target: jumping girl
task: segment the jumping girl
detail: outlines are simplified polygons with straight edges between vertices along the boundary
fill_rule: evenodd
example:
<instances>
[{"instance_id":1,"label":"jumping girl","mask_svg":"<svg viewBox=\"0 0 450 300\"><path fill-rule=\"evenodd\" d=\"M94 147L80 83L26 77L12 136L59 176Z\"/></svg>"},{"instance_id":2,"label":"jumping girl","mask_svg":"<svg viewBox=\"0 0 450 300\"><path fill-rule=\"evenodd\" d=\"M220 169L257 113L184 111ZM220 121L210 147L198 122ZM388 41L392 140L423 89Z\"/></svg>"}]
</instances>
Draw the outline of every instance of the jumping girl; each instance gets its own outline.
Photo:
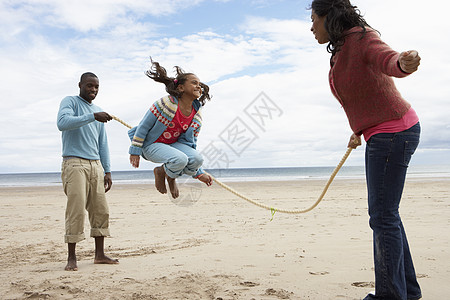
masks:
<instances>
[{"instance_id":1,"label":"jumping girl","mask_svg":"<svg viewBox=\"0 0 450 300\"><path fill-rule=\"evenodd\" d=\"M131 140L131 145L129 149L130 162L133 167L139 168L140 156L155 163L163 163L158 167L154 168L155 182L156 189L163 194L167 193L166 179L173 199L180 195L175 179L185 174L197 178L208 186L212 185L212 178L202 170L203 157L196 149L197 139L202 123L200 111L206 100L210 100L209 87L200 81L194 73L185 73L179 66L175 67L177 74L175 78L169 77L165 69L157 62L151 60L152 66L145 74L155 81L165 84L168 95L154 102L137 127L132 128L128 133Z\"/></svg>"}]
</instances>

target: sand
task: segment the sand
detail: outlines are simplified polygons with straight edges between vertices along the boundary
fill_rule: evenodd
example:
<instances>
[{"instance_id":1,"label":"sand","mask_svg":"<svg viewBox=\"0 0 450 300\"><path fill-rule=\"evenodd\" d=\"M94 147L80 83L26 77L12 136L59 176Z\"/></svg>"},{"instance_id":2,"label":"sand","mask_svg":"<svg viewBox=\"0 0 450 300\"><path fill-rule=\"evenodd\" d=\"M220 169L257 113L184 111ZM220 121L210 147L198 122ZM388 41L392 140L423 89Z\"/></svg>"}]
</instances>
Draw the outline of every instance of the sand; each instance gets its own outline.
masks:
<instances>
[{"instance_id":1,"label":"sand","mask_svg":"<svg viewBox=\"0 0 450 300\"><path fill-rule=\"evenodd\" d=\"M374 290L371 233L368 222L365 184L363 180L336 179L322 202L311 212L296 215L275 213L272 220L271 212L240 199L217 185L208 188L188 182L181 182L181 201L176 201L158 193L152 185L114 185L109 193L111 237L104 240L107 254L120 260L120 265L93 265L94 241L89 237L77 245L79 271L65 271L67 248L63 241L65 198L61 187L0 188L1 225L0 246L0 299L7 299L290 299L361 299L369 292ZM407 182L401 207L401 213L408 236L424 299L445 299L450 293L450 249L449 218L450 178L414 179ZM268 205L288 209L303 209L309 207L318 197L326 181L301 180L303 181L229 183L233 188Z\"/></svg>"}]
</instances>

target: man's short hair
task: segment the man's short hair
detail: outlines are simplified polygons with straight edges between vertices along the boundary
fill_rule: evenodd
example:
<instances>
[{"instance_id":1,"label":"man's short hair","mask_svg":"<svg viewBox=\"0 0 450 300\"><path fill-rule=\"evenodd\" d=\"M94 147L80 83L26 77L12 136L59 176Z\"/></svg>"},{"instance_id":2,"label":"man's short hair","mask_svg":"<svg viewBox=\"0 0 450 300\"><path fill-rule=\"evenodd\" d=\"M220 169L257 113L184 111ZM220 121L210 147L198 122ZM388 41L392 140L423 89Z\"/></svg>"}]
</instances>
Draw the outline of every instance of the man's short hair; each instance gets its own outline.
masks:
<instances>
[{"instance_id":1,"label":"man's short hair","mask_svg":"<svg viewBox=\"0 0 450 300\"><path fill-rule=\"evenodd\" d=\"M94 73L90 72L86 72L82 74L80 80L80 82L84 82L82 81L88 77L93 77L98 78Z\"/></svg>"}]
</instances>

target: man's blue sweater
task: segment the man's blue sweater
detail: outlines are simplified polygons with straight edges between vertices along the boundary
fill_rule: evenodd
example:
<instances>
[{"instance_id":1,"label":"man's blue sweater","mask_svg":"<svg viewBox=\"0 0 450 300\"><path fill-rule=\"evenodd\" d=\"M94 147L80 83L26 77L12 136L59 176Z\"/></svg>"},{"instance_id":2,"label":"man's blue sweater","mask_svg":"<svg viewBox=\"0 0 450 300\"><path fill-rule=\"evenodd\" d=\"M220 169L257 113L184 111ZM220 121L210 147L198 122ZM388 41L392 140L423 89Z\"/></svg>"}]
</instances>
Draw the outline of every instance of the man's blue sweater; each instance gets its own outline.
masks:
<instances>
[{"instance_id":1,"label":"man's blue sweater","mask_svg":"<svg viewBox=\"0 0 450 300\"><path fill-rule=\"evenodd\" d=\"M62 156L74 156L91 160L100 160L106 174L111 171L108 144L106 132L104 124L95 120L94 113L102 111L100 107L88 102L79 96L68 96L63 99L60 105L57 120L58 129L62 132Z\"/></svg>"}]
</instances>

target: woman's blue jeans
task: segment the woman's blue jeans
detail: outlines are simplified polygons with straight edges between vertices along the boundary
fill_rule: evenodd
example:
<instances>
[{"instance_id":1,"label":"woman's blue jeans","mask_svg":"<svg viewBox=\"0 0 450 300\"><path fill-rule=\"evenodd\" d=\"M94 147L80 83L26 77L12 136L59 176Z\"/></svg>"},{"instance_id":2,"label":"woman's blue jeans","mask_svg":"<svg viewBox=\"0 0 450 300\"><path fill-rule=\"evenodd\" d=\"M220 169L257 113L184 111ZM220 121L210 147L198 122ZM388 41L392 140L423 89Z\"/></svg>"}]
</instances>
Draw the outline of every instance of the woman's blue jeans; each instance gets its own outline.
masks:
<instances>
[{"instance_id":1,"label":"woman's blue jeans","mask_svg":"<svg viewBox=\"0 0 450 300\"><path fill-rule=\"evenodd\" d=\"M369 295L364 299L396 299L409 300L421 298L421 291L417 280L407 239L399 212L399 206L403 190L409 162L419 143L420 133L420 124L418 123L412 127L404 131L396 133L382 133L374 135L367 141L365 157L366 178L368 191L369 223L373 231L374 262L375 270L375 295Z\"/></svg>"},{"instance_id":2,"label":"woman's blue jeans","mask_svg":"<svg viewBox=\"0 0 450 300\"><path fill-rule=\"evenodd\" d=\"M184 174L194 176L203 163L203 159L201 155L198 151L187 145L177 142L170 144L158 143L154 143L148 146L143 149L143 157L155 163L163 163L164 170L169 177L174 178L180 177Z\"/></svg>"}]
</instances>

